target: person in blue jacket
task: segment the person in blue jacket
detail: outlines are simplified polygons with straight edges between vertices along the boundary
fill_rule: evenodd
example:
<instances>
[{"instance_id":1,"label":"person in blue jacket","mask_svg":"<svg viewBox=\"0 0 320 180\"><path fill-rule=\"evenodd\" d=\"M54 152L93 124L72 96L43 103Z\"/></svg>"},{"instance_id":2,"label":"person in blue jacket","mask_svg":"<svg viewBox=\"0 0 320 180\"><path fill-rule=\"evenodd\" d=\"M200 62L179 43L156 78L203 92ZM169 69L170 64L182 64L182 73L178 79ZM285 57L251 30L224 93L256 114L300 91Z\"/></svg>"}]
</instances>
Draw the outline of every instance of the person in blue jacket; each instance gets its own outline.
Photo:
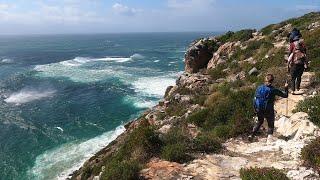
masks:
<instances>
[{"instance_id":1,"label":"person in blue jacket","mask_svg":"<svg viewBox=\"0 0 320 180\"><path fill-rule=\"evenodd\" d=\"M271 85L274 81L274 76L271 74L267 74L265 78L265 83L257 88L254 101L254 107L257 114L258 120L253 129L252 133L253 134L249 136L249 140L253 140L251 139L256 135L264 121L264 119L266 119L268 124L268 137L267 142L272 142L273 140L274 124L275 118L274 103L277 95L278 96L285 98L289 97L288 96L288 83L285 83L285 90L283 91L276 88Z\"/></svg>"}]
</instances>

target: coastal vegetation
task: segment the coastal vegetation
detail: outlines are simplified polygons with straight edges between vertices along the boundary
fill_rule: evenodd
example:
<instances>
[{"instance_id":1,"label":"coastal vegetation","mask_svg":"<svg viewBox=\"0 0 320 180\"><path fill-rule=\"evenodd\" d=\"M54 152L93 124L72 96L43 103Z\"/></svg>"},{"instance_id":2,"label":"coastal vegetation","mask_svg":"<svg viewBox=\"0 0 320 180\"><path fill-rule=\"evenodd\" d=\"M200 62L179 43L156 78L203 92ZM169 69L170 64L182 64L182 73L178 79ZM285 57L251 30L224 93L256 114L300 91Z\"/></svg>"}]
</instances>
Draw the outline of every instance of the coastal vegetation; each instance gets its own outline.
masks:
<instances>
[{"instance_id":1,"label":"coastal vegetation","mask_svg":"<svg viewBox=\"0 0 320 180\"><path fill-rule=\"evenodd\" d=\"M320 13L311 13L301 17L288 20L280 23L267 26L259 31L247 29L236 32L228 32L211 40L204 41L214 52L226 42L240 42L240 45L235 45L230 48L230 53L221 57L223 63L217 65L192 79L192 83L179 79L177 87L166 94L165 101L156 116L149 121L145 118L140 118L138 127L130 131L124 140L119 146L117 151L101 160L99 166L83 167L81 177L85 179L89 177L96 176L102 171L101 179L139 179L139 173L151 158L157 158L172 162L187 163L202 154L218 153L224 151L223 145L229 138L246 137L253 127L255 113L252 102L255 87L262 83L264 75L270 72L276 76L274 86L281 87L288 79L285 58L287 54L286 47L282 43L293 26L300 28L308 48L308 57L311 63L311 70L320 71L320 45L318 40L320 36L320 29L309 31L308 26L316 20L320 19ZM288 178L283 171L272 168L252 168L240 170L241 179L248 180L258 179L267 180L284 180ZM312 122L320 127L320 95L300 102L296 110L308 113ZM319 137L302 150L302 157L307 165L319 170L320 164ZM170 127L168 131L159 130L164 124ZM190 133L189 125L195 126L196 133ZM249 73L252 69L256 69L256 73ZM316 88L320 83L312 85Z\"/></svg>"}]
</instances>

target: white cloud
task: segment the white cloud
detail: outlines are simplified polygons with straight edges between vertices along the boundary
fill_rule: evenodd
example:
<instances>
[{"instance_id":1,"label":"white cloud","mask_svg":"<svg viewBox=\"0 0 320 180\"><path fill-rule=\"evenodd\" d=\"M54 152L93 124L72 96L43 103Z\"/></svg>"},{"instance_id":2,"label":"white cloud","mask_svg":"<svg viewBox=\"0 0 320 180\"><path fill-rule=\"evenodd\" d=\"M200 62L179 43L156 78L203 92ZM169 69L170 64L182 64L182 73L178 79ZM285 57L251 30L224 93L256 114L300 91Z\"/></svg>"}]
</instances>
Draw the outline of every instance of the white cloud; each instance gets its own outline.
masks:
<instances>
[{"instance_id":1,"label":"white cloud","mask_svg":"<svg viewBox=\"0 0 320 180\"><path fill-rule=\"evenodd\" d=\"M200 8L198 7L204 8L204 7L208 8L214 4L215 0L168 0L168 6L169 8L178 9L185 9Z\"/></svg>"},{"instance_id":2,"label":"white cloud","mask_svg":"<svg viewBox=\"0 0 320 180\"><path fill-rule=\"evenodd\" d=\"M9 4L1 3L0 4L0 11L4 11L8 9L9 9L10 5Z\"/></svg>"},{"instance_id":3,"label":"white cloud","mask_svg":"<svg viewBox=\"0 0 320 180\"><path fill-rule=\"evenodd\" d=\"M116 13L125 15L130 16L137 14L137 13L143 11L139 9L131 8L129 7L119 3L115 3L112 7L112 8Z\"/></svg>"}]
</instances>

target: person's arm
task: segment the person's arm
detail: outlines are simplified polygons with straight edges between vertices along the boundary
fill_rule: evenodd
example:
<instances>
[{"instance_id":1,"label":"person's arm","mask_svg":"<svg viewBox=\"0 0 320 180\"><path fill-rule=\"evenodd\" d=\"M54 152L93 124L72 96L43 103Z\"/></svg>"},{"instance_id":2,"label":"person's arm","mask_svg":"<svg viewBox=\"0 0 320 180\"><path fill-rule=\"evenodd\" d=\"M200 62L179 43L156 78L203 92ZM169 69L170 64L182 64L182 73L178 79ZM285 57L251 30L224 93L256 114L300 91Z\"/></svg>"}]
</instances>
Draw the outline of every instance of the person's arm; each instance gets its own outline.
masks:
<instances>
[{"instance_id":1,"label":"person's arm","mask_svg":"<svg viewBox=\"0 0 320 180\"><path fill-rule=\"evenodd\" d=\"M278 89L274 89L274 94L281 97L286 98L288 98L288 86L285 86L285 90L283 91L282 91Z\"/></svg>"}]
</instances>

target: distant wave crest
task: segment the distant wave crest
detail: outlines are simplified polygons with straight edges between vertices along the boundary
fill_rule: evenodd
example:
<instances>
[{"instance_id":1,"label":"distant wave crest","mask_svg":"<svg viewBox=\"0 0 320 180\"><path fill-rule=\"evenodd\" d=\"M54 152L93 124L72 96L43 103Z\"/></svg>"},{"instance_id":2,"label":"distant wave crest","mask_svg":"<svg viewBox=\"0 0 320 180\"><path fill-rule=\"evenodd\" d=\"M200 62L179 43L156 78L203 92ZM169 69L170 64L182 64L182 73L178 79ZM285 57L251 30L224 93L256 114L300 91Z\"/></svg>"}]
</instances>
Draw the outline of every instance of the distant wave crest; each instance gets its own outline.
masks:
<instances>
[{"instance_id":1,"label":"distant wave crest","mask_svg":"<svg viewBox=\"0 0 320 180\"><path fill-rule=\"evenodd\" d=\"M34 101L53 96L54 95L56 91L52 89L42 89L44 90L38 89L33 89L25 88L17 92L13 93L7 98L4 101L10 104L13 104L18 105Z\"/></svg>"}]
</instances>

